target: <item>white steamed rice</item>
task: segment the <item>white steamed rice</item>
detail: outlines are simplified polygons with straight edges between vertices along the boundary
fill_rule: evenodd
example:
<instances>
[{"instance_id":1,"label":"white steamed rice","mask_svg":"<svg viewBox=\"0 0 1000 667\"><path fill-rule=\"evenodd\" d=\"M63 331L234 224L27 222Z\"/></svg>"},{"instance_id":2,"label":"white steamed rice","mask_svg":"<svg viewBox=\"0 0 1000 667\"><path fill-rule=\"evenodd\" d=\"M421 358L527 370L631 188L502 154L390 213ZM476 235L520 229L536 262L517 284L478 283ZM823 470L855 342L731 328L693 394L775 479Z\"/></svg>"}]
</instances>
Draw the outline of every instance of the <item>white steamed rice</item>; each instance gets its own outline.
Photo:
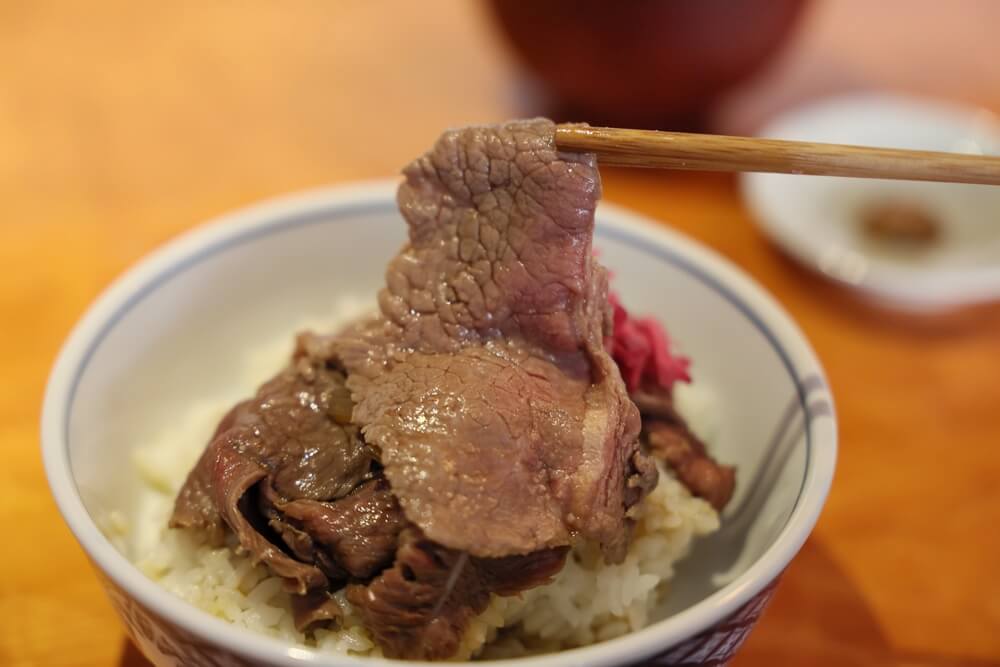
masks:
<instances>
[{"instance_id":1,"label":"white steamed rice","mask_svg":"<svg viewBox=\"0 0 1000 667\"><path fill-rule=\"evenodd\" d=\"M594 643L646 626L651 612L666 596L676 563L687 554L694 539L718 529L718 515L706 501L692 496L683 485L661 468L660 482L644 502L634 538L623 564L605 565L594 545L580 544L573 549L564 568L551 584L526 591L519 597L494 597L486 611L475 619L466 634L458 659L473 656L488 658L508 657ZM255 565L247 554L237 555L232 548L210 548L192 532L166 528L174 497L228 405L210 401L193 409L190 415L159 441L136 451L135 463L146 488L132 523L117 511L106 517L101 526L147 575L175 595L212 614L251 630L322 651L360 655L380 655L380 651L342 593L335 594L345 620L334 630L317 630L309 636L294 630L289 595L282 590L281 579L271 576L263 565ZM679 386L678 407L698 433L705 437L711 424L711 398L698 386ZM273 359L287 353L287 339L280 354L258 355L261 382L275 368Z\"/></svg>"}]
</instances>

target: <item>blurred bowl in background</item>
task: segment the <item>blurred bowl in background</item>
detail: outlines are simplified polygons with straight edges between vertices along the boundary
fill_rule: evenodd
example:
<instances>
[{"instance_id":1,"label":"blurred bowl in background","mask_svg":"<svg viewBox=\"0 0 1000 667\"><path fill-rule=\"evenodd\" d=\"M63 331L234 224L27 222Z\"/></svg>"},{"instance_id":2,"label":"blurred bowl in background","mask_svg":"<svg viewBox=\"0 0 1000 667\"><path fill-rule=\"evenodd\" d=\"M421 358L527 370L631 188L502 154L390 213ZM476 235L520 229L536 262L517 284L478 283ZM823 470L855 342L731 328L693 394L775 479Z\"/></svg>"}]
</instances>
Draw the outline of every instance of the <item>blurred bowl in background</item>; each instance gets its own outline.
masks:
<instances>
[{"instance_id":1,"label":"blurred bowl in background","mask_svg":"<svg viewBox=\"0 0 1000 667\"><path fill-rule=\"evenodd\" d=\"M596 0L489 0L497 22L520 57L556 97L559 104L571 109L575 120L631 126L660 127L698 116L721 94L757 71L783 45L807 1L803 0L629 0L625 2L604 2Z\"/></svg>"},{"instance_id":2,"label":"blurred bowl in background","mask_svg":"<svg viewBox=\"0 0 1000 667\"><path fill-rule=\"evenodd\" d=\"M936 310L1000 298L1000 187L995 186L754 173L742 175L742 190L755 220L766 234L785 251L806 266L883 303L908 310ZM989 111L944 102L894 95L865 93L828 99L794 110L775 118L759 135L772 138L981 154L1000 154L1000 132L995 116Z\"/></svg>"}]
</instances>

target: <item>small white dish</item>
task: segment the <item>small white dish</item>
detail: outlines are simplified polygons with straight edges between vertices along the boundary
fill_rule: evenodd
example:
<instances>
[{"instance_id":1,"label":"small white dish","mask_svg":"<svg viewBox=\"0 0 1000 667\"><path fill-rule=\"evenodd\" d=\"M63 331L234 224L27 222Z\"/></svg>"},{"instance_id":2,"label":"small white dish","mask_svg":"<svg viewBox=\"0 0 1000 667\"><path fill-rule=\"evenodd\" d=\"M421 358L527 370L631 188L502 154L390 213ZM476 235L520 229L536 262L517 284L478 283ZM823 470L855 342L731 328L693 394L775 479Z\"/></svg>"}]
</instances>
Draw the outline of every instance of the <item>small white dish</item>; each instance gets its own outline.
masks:
<instances>
[{"instance_id":1,"label":"small white dish","mask_svg":"<svg viewBox=\"0 0 1000 667\"><path fill-rule=\"evenodd\" d=\"M930 311L1000 298L1000 187L995 186L754 173L742 175L742 190L756 222L771 239L800 262L883 303L908 310ZM776 118L758 134L770 138L980 154L1000 154L1000 131L995 116L988 111L935 101L885 94L858 94L829 99L799 108ZM924 248L901 248L873 241L864 234L860 219L866 208L888 202L908 202L940 222L941 238Z\"/></svg>"}]
</instances>

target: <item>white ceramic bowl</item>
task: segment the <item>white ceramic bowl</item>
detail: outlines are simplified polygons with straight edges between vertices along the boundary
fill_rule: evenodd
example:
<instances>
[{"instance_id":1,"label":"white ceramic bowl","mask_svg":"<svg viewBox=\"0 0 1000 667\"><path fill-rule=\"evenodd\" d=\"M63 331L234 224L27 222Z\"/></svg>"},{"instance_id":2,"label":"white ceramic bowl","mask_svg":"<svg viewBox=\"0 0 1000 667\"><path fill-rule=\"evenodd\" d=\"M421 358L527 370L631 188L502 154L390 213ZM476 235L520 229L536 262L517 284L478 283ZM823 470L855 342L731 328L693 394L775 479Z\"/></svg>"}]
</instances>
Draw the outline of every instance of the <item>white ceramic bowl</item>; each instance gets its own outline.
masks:
<instances>
[{"instance_id":1,"label":"white ceramic bowl","mask_svg":"<svg viewBox=\"0 0 1000 667\"><path fill-rule=\"evenodd\" d=\"M140 649L157 665L389 665L387 661L326 655L240 630L173 597L131 565L125 543L116 548L97 526L112 510L134 518L141 486L130 457L135 448L168 432L176 418L195 402L248 393L261 378L244 378L238 371L248 349L291 334L301 321L327 317L336 298L346 295L370 301L381 283L385 263L404 240L404 226L394 204L395 183L343 187L274 201L232 214L175 240L120 278L89 310L65 344L49 379L42 420L43 458L53 494L66 521L102 576L111 598ZM683 351L692 357L695 381L711 388L719 410L715 453L740 469L735 507L745 500L756 472L767 470L746 520L732 524L682 566L659 620L644 630L594 646L510 663L558 666L694 662L730 656L761 612L776 581L811 531L826 497L834 469L837 441L836 424L822 369L801 332L775 302L747 276L711 251L619 207L600 205L596 245L615 275L614 286L633 311L660 316ZM775 453L766 455L769 440L784 414L806 427Z\"/></svg>"},{"instance_id":2,"label":"white ceramic bowl","mask_svg":"<svg viewBox=\"0 0 1000 667\"><path fill-rule=\"evenodd\" d=\"M801 263L884 303L911 310L932 310L1000 298L1000 187L994 186L754 173L741 176L745 197L757 223L770 238ZM885 94L858 94L824 100L791 111L772 120L760 133L762 137L979 154L1000 154L1000 133L995 116L988 111L935 101ZM942 241L925 250L906 252L867 240L858 223L859 214L872 203L901 200L914 203L942 222Z\"/></svg>"}]
</instances>

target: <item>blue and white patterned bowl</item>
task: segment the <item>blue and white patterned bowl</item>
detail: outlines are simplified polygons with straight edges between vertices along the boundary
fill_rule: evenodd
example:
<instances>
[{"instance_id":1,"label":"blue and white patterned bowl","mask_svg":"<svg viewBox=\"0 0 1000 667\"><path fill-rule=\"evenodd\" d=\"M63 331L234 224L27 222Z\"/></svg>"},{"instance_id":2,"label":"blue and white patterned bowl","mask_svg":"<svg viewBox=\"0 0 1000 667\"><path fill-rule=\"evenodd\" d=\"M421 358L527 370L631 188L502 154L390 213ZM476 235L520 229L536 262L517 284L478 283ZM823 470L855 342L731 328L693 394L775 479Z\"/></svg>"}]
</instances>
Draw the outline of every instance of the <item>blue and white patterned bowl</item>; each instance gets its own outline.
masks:
<instances>
[{"instance_id":1,"label":"blue and white patterned bowl","mask_svg":"<svg viewBox=\"0 0 1000 667\"><path fill-rule=\"evenodd\" d=\"M99 528L98 517L114 511L133 518L141 482L130 463L133 450L169 429L176 416L199 397L226 395L233 369L247 348L288 334L299 321L326 316L339 295L370 299L382 282L385 263L404 241L404 227L394 204L394 182L346 186L269 202L227 216L169 243L116 281L87 312L65 344L49 379L42 419L42 448L50 486L65 520L96 567L129 632L142 652L156 665L390 665L389 661L322 654L237 628L178 599L144 576ZM711 388L719 411L715 454L739 467L737 495L718 535L704 542L680 569L656 622L637 632L585 648L509 662L547 666L723 664L736 651L764 607L778 579L815 525L832 480L837 448L836 422L822 369L801 332L771 297L733 265L698 244L621 208L602 203L595 244L614 275L614 286L634 312L660 317L683 352L692 356L695 381ZM786 442L772 443L777 426L788 425Z\"/></svg>"}]
</instances>

